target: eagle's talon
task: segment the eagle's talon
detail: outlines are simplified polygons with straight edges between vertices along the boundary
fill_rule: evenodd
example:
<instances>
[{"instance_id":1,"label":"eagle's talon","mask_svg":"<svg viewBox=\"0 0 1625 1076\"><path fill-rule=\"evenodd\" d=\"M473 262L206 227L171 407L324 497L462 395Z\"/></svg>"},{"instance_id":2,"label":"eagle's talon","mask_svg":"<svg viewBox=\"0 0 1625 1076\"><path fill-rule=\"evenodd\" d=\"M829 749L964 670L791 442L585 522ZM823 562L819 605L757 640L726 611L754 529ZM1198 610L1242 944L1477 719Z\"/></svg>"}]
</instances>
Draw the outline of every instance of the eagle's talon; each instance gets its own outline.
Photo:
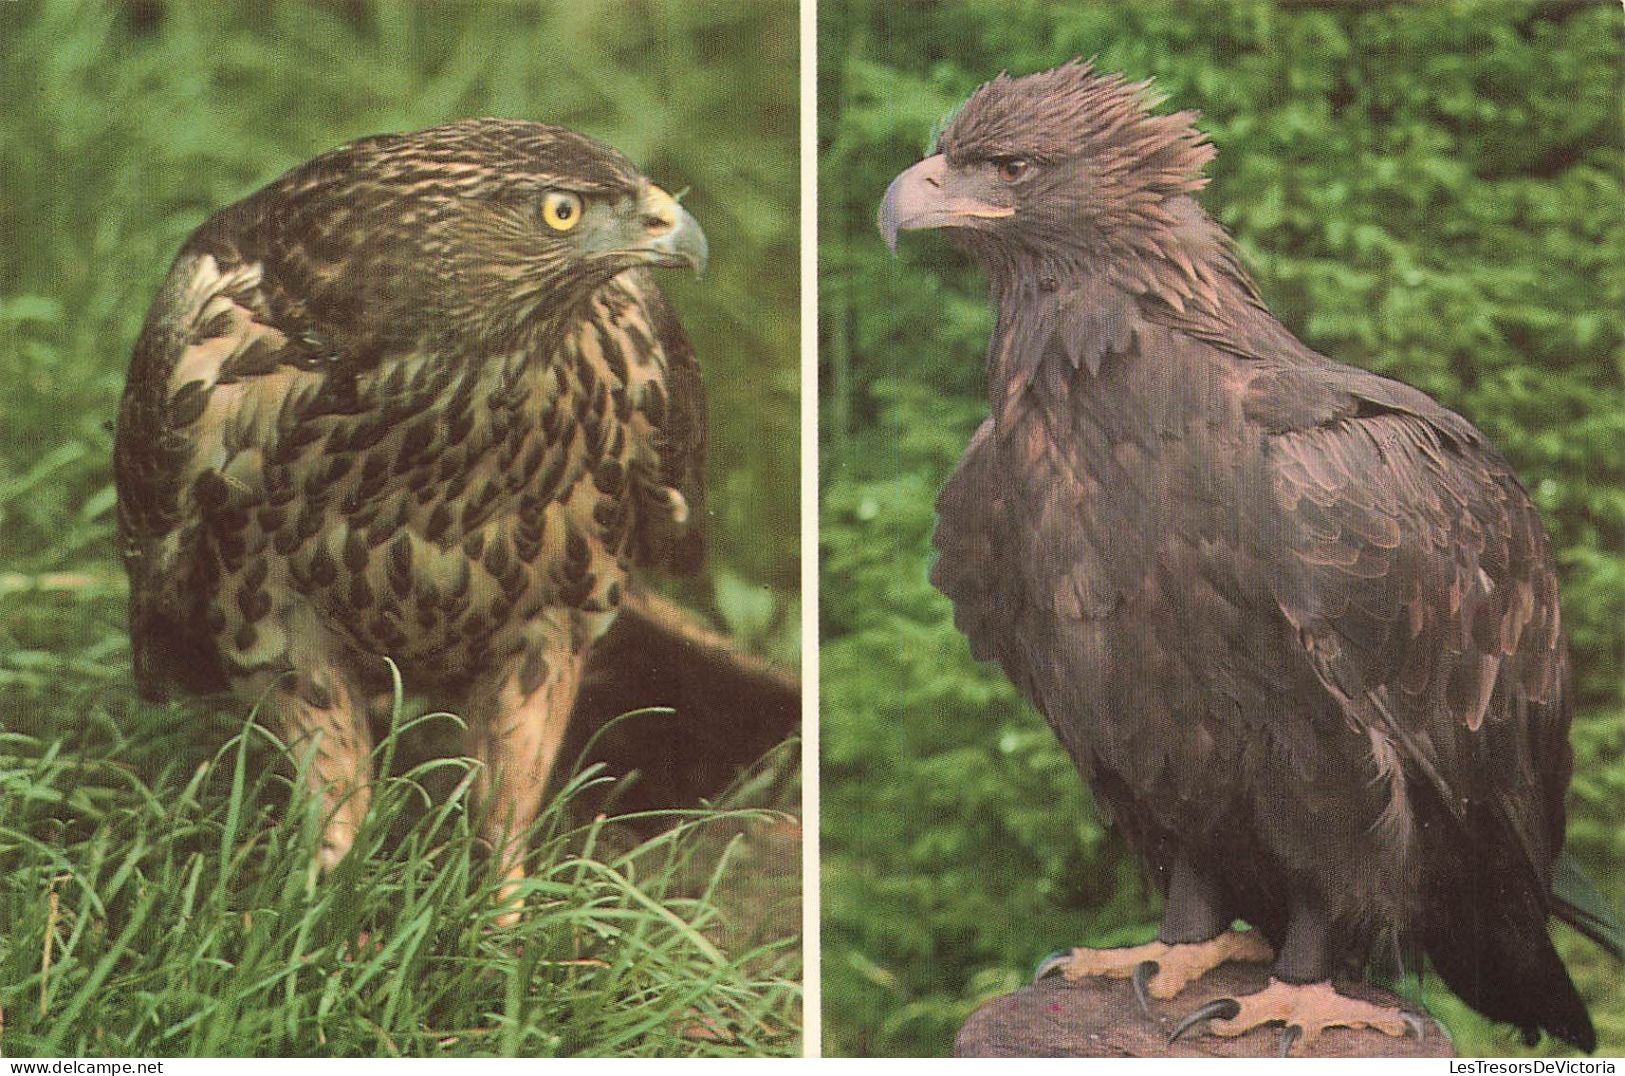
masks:
<instances>
[{"instance_id":1,"label":"eagle's talon","mask_svg":"<svg viewBox=\"0 0 1625 1076\"><path fill-rule=\"evenodd\" d=\"M1227 931L1207 941L1190 943L1167 943L1156 941L1134 946L1106 949L1076 948L1054 954L1041 963L1035 975L1035 981L1059 968L1068 980L1074 982L1088 978L1137 979L1136 990L1158 1000L1170 1000L1213 968L1230 961L1266 962L1274 957L1266 943L1252 932Z\"/></svg>"},{"instance_id":2,"label":"eagle's talon","mask_svg":"<svg viewBox=\"0 0 1625 1076\"><path fill-rule=\"evenodd\" d=\"M1132 982L1137 1000L1143 1012L1148 1019L1153 1017L1147 996L1147 984L1160 971L1160 965L1157 961L1148 959L1137 965L1131 977Z\"/></svg>"},{"instance_id":3,"label":"eagle's talon","mask_svg":"<svg viewBox=\"0 0 1625 1076\"><path fill-rule=\"evenodd\" d=\"M1265 989L1236 999L1221 999L1192 1014L1185 1024L1193 1024L1211 1008L1223 1004L1227 1014L1212 1021L1206 1030L1211 1034L1228 1038L1242 1036L1260 1028L1273 1026L1291 1028L1291 1036L1283 1036L1285 1050L1295 1053L1311 1048L1328 1029L1372 1029L1393 1037L1404 1037L1419 1026L1415 1016L1397 1008L1378 1004L1339 993L1331 982L1291 983L1272 978Z\"/></svg>"},{"instance_id":4,"label":"eagle's talon","mask_svg":"<svg viewBox=\"0 0 1625 1076\"><path fill-rule=\"evenodd\" d=\"M1050 953L1036 966L1032 979L1034 984L1054 973L1070 960L1072 951L1068 949L1060 949Z\"/></svg>"},{"instance_id":5,"label":"eagle's talon","mask_svg":"<svg viewBox=\"0 0 1625 1076\"><path fill-rule=\"evenodd\" d=\"M1413 1032L1418 1041L1424 1040L1426 1036L1426 1029L1423 1020L1414 1014L1407 1011L1401 1010L1401 1017L1409 1030Z\"/></svg>"},{"instance_id":6,"label":"eagle's talon","mask_svg":"<svg viewBox=\"0 0 1625 1076\"><path fill-rule=\"evenodd\" d=\"M1302 1028L1294 1023L1283 1025L1277 1056L1283 1058L1290 1057L1293 1046L1302 1038L1304 1033Z\"/></svg>"},{"instance_id":7,"label":"eagle's talon","mask_svg":"<svg viewBox=\"0 0 1625 1076\"><path fill-rule=\"evenodd\" d=\"M1227 997L1213 1000L1199 1007L1186 1016L1172 1031L1168 1040L1169 1046L1178 1040L1184 1033L1197 1025L1213 1019L1235 1019L1241 1011L1241 1005L1236 999Z\"/></svg>"}]
</instances>

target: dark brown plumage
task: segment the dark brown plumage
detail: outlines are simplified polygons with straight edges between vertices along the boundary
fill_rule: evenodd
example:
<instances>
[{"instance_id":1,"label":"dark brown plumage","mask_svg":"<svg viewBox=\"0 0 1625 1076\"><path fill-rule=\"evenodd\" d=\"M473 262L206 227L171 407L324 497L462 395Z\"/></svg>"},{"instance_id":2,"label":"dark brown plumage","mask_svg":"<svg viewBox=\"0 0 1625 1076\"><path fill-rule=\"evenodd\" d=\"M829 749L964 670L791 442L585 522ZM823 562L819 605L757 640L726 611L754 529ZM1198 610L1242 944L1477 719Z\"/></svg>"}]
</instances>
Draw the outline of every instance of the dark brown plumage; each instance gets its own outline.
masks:
<instances>
[{"instance_id":1,"label":"dark brown plumage","mask_svg":"<svg viewBox=\"0 0 1625 1076\"><path fill-rule=\"evenodd\" d=\"M621 155L577 133L537 123L487 119L362 140L320 156L206 221L184 246L154 303L134 354L119 419L115 458L122 553L131 581L131 634L138 682L144 695L228 690L264 705L295 746L317 742L313 780L329 788L323 866L343 857L368 806L368 708L395 660L411 689L465 714L489 807L487 828L510 879L523 877L520 833L535 816L591 644L608 625L638 563L697 564L703 511L704 399L693 352L647 267L703 267L707 245L696 221Z\"/></svg>"},{"instance_id":2,"label":"dark brown plumage","mask_svg":"<svg viewBox=\"0 0 1625 1076\"><path fill-rule=\"evenodd\" d=\"M998 318L988 357L992 410L940 498L934 583L949 597L977 658L996 660L1050 721L1102 805L1169 895L1159 944L1066 958L1069 974L1130 974L1163 998L1223 959L1273 960L1274 978L1296 987L1242 999L1213 1030L1231 1034L1278 1019L1313 1039L1324 1026L1368 1025L1403 1033L1397 1016L1309 986L1361 968L1378 949L1422 950L1456 993L1484 1014L1592 1047L1593 1027L1545 931L1570 770L1568 673L1549 540L1507 461L1468 422L1406 385L1333 362L1303 345L1265 309L1222 231L1192 199L1212 152L1186 114L1152 115L1146 88L1074 63L1046 73L984 84L944 130L938 150L894 181L879 215L888 242L900 228L946 227L987 271ZM1225 931L1240 916L1270 943Z\"/></svg>"}]
</instances>

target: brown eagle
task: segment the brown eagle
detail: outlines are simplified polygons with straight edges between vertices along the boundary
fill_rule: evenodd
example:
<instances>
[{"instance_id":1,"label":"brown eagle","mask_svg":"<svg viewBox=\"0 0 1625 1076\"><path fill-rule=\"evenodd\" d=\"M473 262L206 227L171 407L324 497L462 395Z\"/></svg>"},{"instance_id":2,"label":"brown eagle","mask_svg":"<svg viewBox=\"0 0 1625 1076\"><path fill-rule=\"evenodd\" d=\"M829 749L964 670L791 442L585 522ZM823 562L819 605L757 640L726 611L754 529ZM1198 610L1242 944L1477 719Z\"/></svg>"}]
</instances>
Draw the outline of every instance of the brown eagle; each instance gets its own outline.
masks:
<instances>
[{"instance_id":1,"label":"brown eagle","mask_svg":"<svg viewBox=\"0 0 1625 1076\"><path fill-rule=\"evenodd\" d=\"M704 268L707 242L693 217L619 153L575 132L534 122L484 119L361 140L320 156L208 219L184 245L153 304L131 362L114 445L121 553L131 581L130 624L136 676L143 696L228 691L263 706L296 751L314 744L313 779L331 810L319 857L325 869L344 857L369 806L369 707L396 662L409 688L466 716L487 827L510 897L524 875L522 833L536 815L592 643L609 625L638 564L692 568L700 557L705 399L693 351L648 267Z\"/></svg>"},{"instance_id":2,"label":"brown eagle","mask_svg":"<svg viewBox=\"0 0 1625 1076\"><path fill-rule=\"evenodd\" d=\"M1095 795L1167 895L1160 941L1123 950L1077 950L1053 963L1069 976L1125 976L1164 999L1226 959L1271 962L1269 988L1192 1013L1222 1035L1281 1021L1287 1046L1305 1046L1329 1026L1407 1030L1403 1014L1336 993L1332 976L1361 970L1375 952L1423 951L1452 990L1487 1016L1593 1048L1593 1025L1546 931L1571 766L1569 673L1549 540L1513 470L1475 427L1412 387L1326 359L1301 343L1266 310L1222 230L1192 199L1213 152L1186 114L1154 115L1147 87L1076 64L982 85L946 126L935 153L895 178L878 215L888 244L900 229L946 228L987 272L998 317L987 357L992 408L940 498L933 583L948 596L976 657L995 660L1051 723Z\"/></svg>"}]
</instances>

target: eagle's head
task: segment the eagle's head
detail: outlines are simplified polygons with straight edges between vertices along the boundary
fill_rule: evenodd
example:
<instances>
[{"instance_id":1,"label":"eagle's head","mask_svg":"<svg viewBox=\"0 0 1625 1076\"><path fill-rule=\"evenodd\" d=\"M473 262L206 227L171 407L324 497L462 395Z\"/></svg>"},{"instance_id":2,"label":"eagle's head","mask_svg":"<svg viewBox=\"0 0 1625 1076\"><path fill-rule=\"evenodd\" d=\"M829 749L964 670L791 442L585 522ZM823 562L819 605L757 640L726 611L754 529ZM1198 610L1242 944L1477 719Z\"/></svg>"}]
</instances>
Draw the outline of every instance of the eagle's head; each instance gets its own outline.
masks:
<instances>
[{"instance_id":1,"label":"eagle's head","mask_svg":"<svg viewBox=\"0 0 1625 1076\"><path fill-rule=\"evenodd\" d=\"M1192 123L1193 113L1155 114L1148 82L1130 83L1118 75L1096 75L1089 63L1075 61L1050 71L1017 78L1003 74L979 87L948 122L938 139L937 152L902 173L890 184L879 213L878 225L890 246L902 229L946 228L995 275L1003 272L1047 274L1096 269L1109 259L1154 252L1160 237L1197 211L1188 195L1205 184L1202 168L1215 153Z\"/></svg>"},{"instance_id":2,"label":"eagle's head","mask_svg":"<svg viewBox=\"0 0 1625 1076\"><path fill-rule=\"evenodd\" d=\"M423 335L491 338L570 318L607 281L626 270L651 266L704 268L707 240L693 216L617 151L570 130L528 121L476 118L412 133L365 138L316 158L221 214L199 233L202 243L228 243L243 255L264 260L323 323L351 326L358 336L397 339Z\"/></svg>"}]
</instances>

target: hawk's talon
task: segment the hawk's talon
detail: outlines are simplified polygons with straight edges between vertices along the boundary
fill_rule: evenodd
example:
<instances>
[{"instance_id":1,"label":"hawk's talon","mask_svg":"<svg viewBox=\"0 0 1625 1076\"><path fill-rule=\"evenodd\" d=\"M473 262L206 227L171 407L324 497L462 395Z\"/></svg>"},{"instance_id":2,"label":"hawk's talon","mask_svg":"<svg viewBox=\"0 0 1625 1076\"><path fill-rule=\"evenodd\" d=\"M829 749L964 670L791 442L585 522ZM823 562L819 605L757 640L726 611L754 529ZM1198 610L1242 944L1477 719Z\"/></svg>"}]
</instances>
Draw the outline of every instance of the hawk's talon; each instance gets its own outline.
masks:
<instances>
[{"instance_id":1,"label":"hawk's talon","mask_svg":"<svg viewBox=\"0 0 1625 1076\"><path fill-rule=\"evenodd\" d=\"M1131 979L1137 1000L1143 1012L1148 1019L1153 1018L1147 995L1147 984L1160 970L1160 965L1157 961L1148 959L1137 965L1133 972Z\"/></svg>"},{"instance_id":2,"label":"hawk's talon","mask_svg":"<svg viewBox=\"0 0 1625 1076\"><path fill-rule=\"evenodd\" d=\"M1186 1016L1172 1031L1167 1042L1170 1046L1187 1031L1197 1025L1213 1019L1235 1019L1241 1011L1241 1005L1236 999L1227 997L1213 1000L1199 1007Z\"/></svg>"},{"instance_id":3,"label":"hawk's talon","mask_svg":"<svg viewBox=\"0 0 1625 1076\"><path fill-rule=\"evenodd\" d=\"M1282 1030L1277 1056L1281 1058L1290 1057L1293 1046L1302 1038L1304 1032L1300 1026L1293 1024L1285 1024Z\"/></svg>"},{"instance_id":4,"label":"hawk's talon","mask_svg":"<svg viewBox=\"0 0 1625 1076\"><path fill-rule=\"evenodd\" d=\"M1409 1030L1413 1032L1418 1041L1424 1040L1426 1036L1426 1028L1422 1019L1409 1011L1401 1010L1401 1017Z\"/></svg>"}]
</instances>

